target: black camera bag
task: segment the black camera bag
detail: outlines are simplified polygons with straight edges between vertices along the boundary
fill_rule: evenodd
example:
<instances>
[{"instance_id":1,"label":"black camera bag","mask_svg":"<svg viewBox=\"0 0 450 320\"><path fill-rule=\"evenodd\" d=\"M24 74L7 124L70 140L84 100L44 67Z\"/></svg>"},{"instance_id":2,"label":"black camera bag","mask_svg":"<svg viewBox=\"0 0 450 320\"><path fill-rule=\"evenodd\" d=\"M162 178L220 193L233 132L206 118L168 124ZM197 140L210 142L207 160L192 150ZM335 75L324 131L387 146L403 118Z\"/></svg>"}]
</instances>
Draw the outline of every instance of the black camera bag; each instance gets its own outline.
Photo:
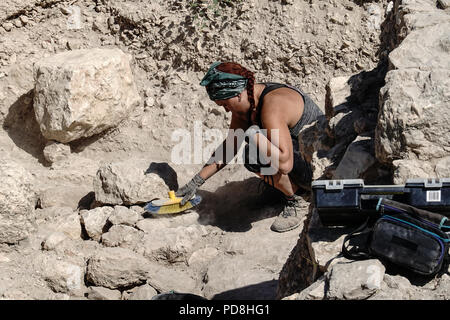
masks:
<instances>
[{"instance_id":1,"label":"black camera bag","mask_svg":"<svg viewBox=\"0 0 450 320\"><path fill-rule=\"evenodd\" d=\"M402 267L421 275L434 275L441 269L445 258L447 257L450 238L443 230L450 229L446 224L447 218L441 215L417 208L391 200L381 198L377 207L381 214L371 227L368 227L368 221L351 233L346 236L341 250L346 258L359 260L373 257ZM355 250L348 250L347 242L361 234L366 234L366 241L364 245Z\"/></svg>"}]
</instances>

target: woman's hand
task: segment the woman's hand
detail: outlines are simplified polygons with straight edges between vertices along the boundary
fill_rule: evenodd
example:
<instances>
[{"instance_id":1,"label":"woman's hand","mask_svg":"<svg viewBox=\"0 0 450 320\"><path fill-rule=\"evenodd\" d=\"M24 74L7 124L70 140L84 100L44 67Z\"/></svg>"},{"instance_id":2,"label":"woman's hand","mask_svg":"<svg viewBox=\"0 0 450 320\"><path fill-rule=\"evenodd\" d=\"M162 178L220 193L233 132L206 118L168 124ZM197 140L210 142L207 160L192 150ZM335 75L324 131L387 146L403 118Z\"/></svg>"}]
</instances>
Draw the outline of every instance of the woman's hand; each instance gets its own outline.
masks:
<instances>
[{"instance_id":1,"label":"woman's hand","mask_svg":"<svg viewBox=\"0 0 450 320\"><path fill-rule=\"evenodd\" d=\"M205 181L199 174L196 174L189 182L178 190L176 191L175 195L178 197L183 197L183 198L180 203L181 207L182 206L194 196L197 190Z\"/></svg>"}]
</instances>

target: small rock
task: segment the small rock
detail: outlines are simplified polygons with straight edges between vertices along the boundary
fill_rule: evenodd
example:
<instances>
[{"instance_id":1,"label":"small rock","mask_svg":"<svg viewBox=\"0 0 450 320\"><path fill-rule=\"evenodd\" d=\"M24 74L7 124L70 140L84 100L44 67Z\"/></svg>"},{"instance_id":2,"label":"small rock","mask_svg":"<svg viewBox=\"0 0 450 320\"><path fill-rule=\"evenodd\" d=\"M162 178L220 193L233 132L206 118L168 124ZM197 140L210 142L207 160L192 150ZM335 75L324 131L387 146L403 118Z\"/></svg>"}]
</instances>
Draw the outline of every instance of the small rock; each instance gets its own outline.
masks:
<instances>
[{"instance_id":1,"label":"small rock","mask_svg":"<svg viewBox=\"0 0 450 320\"><path fill-rule=\"evenodd\" d=\"M20 19L15 19L17 20L13 20L15 21L13 22L16 27L19 28L23 26L23 25Z\"/></svg>"},{"instance_id":2,"label":"small rock","mask_svg":"<svg viewBox=\"0 0 450 320\"><path fill-rule=\"evenodd\" d=\"M93 21L92 28L93 30L104 34L108 32L107 23L104 18L105 17L99 16Z\"/></svg>"},{"instance_id":3,"label":"small rock","mask_svg":"<svg viewBox=\"0 0 450 320\"><path fill-rule=\"evenodd\" d=\"M347 299L356 300L365 299L371 296L381 289L381 286L385 272L385 268L378 259L350 262L344 258L344 261L335 263L327 273L328 283L328 288L326 295L328 299Z\"/></svg>"},{"instance_id":4,"label":"small rock","mask_svg":"<svg viewBox=\"0 0 450 320\"><path fill-rule=\"evenodd\" d=\"M393 8L393 1L390 1L387 5L385 11L385 16L386 16L390 13Z\"/></svg>"},{"instance_id":5,"label":"small rock","mask_svg":"<svg viewBox=\"0 0 450 320\"><path fill-rule=\"evenodd\" d=\"M121 300L121 292L118 290L114 290L102 287L91 286L93 287L89 287L88 295L88 299L91 300Z\"/></svg>"},{"instance_id":6,"label":"small rock","mask_svg":"<svg viewBox=\"0 0 450 320\"><path fill-rule=\"evenodd\" d=\"M2 25L5 30L9 32L10 31L11 31L14 25L10 22L4 22L6 23L2 23L4 24Z\"/></svg>"},{"instance_id":7,"label":"small rock","mask_svg":"<svg viewBox=\"0 0 450 320\"><path fill-rule=\"evenodd\" d=\"M438 0L438 2L442 9L446 9L450 7L450 0Z\"/></svg>"},{"instance_id":8,"label":"small rock","mask_svg":"<svg viewBox=\"0 0 450 320\"><path fill-rule=\"evenodd\" d=\"M118 247L128 248L132 249L137 246L139 242L143 237L144 233L141 231L129 226L125 225L115 225L110 228L108 232L103 234L101 238L101 242L106 246L111 247Z\"/></svg>"},{"instance_id":9,"label":"small rock","mask_svg":"<svg viewBox=\"0 0 450 320\"><path fill-rule=\"evenodd\" d=\"M133 210L139 215L139 216L143 214L145 211L144 207L138 205L134 205L129 208ZM140 219L139 217L138 219Z\"/></svg>"},{"instance_id":10,"label":"small rock","mask_svg":"<svg viewBox=\"0 0 450 320\"><path fill-rule=\"evenodd\" d=\"M69 39L66 43L67 48L70 50L76 50L81 48L82 47L82 43L78 40L74 39Z\"/></svg>"},{"instance_id":11,"label":"small rock","mask_svg":"<svg viewBox=\"0 0 450 320\"><path fill-rule=\"evenodd\" d=\"M23 25L25 25L29 23L29 18L27 16L23 15L19 17L19 18Z\"/></svg>"},{"instance_id":12,"label":"small rock","mask_svg":"<svg viewBox=\"0 0 450 320\"><path fill-rule=\"evenodd\" d=\"M81 222L84 226L87 233L90 238L94 240L99 241L106 225L108 218L113 212L113 208L109 207L100 207L90 210L82 211L81 216Z\"/></svg>"},{"instance_id":13,"label":"small rock","mask_svg":"<svg viewBox=\"0 0 450 320\"><path fill-rule=\"evenodd\" d=\"M109 27L113 25L114 25L115 21L114 17L110 16L107 20L107 23Z\"/></svg>"},{"instance_id":14,"label":"small rock","mask_svg":"<svg viewBox=\"0 0 450 320\"><path fill-rule=\"evenodd\" d=\"M337 13L336 11L335 13L331 14L327 14L327 19L328 17L329 21L335 24L341 25L345 25L345 18Z\"/></svg>"},{"instance_id":15,"label":"small rock","mask_svg":"<svg viewBox=\"0 0 450 320\"><path fill-rule=\"evenodd\" d=\"M8 257L2 254L0 254L0 263L6 263L11 261Z\"/></svg>"},{"instance_id":16,"label":"small rock","mask_svg":"<svg viewBox=\"0 0 450 320\"><path fill-rule=\"evenodd\" d=\"M129 294L127 300L151 300L151 298L155 296L158 292L151 286L147 284L141 286L133 288Z\"/></svg>"},{"instance_id":17,"label":"small rock","mask_svg":"<svg viewBox=\"0 0 450 320\"><path fill-rule=\"evenodd\" d=\"M345 76L341 76L330 79L326 86L325 107L327 120L333 118L338 111L334 109L337 107L341 107L347 103L347 99L351 94L351 88L349 84L348 84L350 77Z\"/></svg>"},{"instance_id":18,"label":"small rock","mask_svg":"<svg viewBox=\"0 0 450 320\"><path fill-rule=\"evenodd\" d=\"M44 157L50 164L66 159L70 154L71 152L70 146L62 143L59 143L55 141L48 141L43 151Z\"/></svg>"},{"instance_id":19,"label":"small rock","mask_svg":"<svg viewBox=\"0 0 450 320\"><path fill-rule=\"evenodd\" d=\"M70 8L66 7L61 7L60 10L64 15L69 15L72 11Z\"/></svg>"},{"instance_id":20,"label":"small rock","mask_svg":"<svg viewBox=\"0 0 450 320\"><path fill-rule=\"evenodd\" d=\"M108 219L109 222L114 225L121 225L119 224L130 226L134 226L139 219L139 213L134 210L126 208L128 207L122 206L114 206L114 211Z\"/></svg>"},{"instance_id":21,"label":"small rock","mask_svg":"<svg viewBox=\"0 0 450 320\"><path fill-rule=\"evenodd\" d=\"M70 6L66 9L69 11L69 16L67 20L67 28L70 29L78 30L82 28L81 13L81 8L75 5Z\"/></svg>"},{"instance_id":22,"label":"small rock","mask_svg":"<svg viewBox=\"0 0 450 320\"><path fill-rule=\"evenodd\" d=\"M445 157L436 162L435 170L437 174L438 177L450 177L450 156L446 157Z\"/></svg>"},{"instance_id":23,"label":"small rock","mask_svg":"<svg viewBox=\"0 0 450 320\"><path fill-rule=\"evenodd\" d=\"M111 30L113 34L118 33L120 30L120 25L116 24L114 24L113 26L112 24Z\"/></svg>"},{"instance_id":24,"label":"small rock","mask_svg":"<svg viewBox=\"0 0 450 320\"><path fill-rule=\"evenodd\" d=\"M150 108L154 106L155 105L155 101L154 97L149 97L145 99L144 103L146 108Z\"/></svg>"},{"instance_id":25,"label":"small rock","mask_svg":"<svg viewBox=\"0 0 450 320\"><path fill-rule=\"evenodd\" d=\"M326 283L325 278L326 277L322 276L321 277L308 287L300 292L287 298L287 300L323 300L325 297L325 293ZM286 298L282 299L285 300Z\"/></svg>"},{"instance_id":26,"label":"small rock","mask_svg":"<svg viewBox=\"0 0 450 320\"><path fill-rule=\"evenodd\" d=\"M379 30L381 22L382 16L381 8L378 5L374 4L370 4L367 9L369 15L367 23L367 25L369 29L371 28L375 30Z\"/></svg>"},{"instance_id":27,"label":"small rock","mask_svg":"<svg viewBox=\"0 0 450 320\"><path fill-rule=\"evenodd\" d=\"M56 231L56 232L51 233L42 243L42 248L45 250L51 250L55 249L58 244L67 239L67 237L64 233Z\"/></svg>"},{"instance_id":28,"label":"small rock","mask_svg":"<svg viewBox=\"0 0 450 320\"><path fill-rule=\"evenodd\" d=\"M311 300L320 300L324 299L325 291L325 281L321 281L323 282L318 282L317 286L313 286L315 287L310 291L309 292L307 297Z\"/></svg>"},{"instance_id":29,"label":"small rock","mask_svg":"<svg viewBox=\"0 0 450 320\"><path fill-rule=\"evenodd\" d=\"M76 240L81 238L82 229L81 231L81 229L80 218L76 211L71 214L63 217L62 217L56 221L57 230L65 234L69 239Z\"/></svg>"}]
</instances>

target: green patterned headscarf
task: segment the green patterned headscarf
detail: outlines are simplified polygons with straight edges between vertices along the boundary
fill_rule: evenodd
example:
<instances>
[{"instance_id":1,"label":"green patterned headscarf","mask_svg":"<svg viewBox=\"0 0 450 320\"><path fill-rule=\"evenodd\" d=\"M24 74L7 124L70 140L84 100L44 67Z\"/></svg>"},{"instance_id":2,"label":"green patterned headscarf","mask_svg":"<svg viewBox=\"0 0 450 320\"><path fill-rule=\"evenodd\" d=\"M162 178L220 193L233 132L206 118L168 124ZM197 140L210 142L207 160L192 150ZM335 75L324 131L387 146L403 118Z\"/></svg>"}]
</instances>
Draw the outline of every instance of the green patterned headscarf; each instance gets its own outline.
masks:
<instances>
[{"instance_id":1,"label":"green patterned headscarf","mask_svg":"<svg viewBox=\"0 0 450 320\"><path fill-rule=\"evenodd\" d=\"M206 74L200 83L200 85L205 86L208 94L211 100L223 100L228 99L234 97L238 95L246 88L248 79L242 76L234 74L223 72L215 68L222 63L220 62L214 62L211 66Z\"/></svg>"}]
</instances>

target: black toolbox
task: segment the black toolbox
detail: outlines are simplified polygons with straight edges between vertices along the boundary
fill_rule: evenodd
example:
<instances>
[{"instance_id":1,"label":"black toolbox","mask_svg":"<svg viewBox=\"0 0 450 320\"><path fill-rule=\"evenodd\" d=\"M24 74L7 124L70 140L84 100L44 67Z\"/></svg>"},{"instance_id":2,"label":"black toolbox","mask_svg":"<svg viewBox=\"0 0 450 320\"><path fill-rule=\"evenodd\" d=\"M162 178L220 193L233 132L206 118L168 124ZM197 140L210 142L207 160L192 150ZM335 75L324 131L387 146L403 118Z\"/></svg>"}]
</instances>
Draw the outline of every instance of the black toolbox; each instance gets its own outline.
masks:
<instances>
[{"instance_id":1,"label":"black toolbox","mask_svg":"<svg viewBox=\"0 0 450 320\"><path fill-rule=\"evenodd\" d=\"M360 223L364 218L362 213L361 215L361 202L360 193L364 186L364 181L361 179L349 179L345 180L318 180L312 182L313 200L321 221L325 225L342 225Z\"/></svg>"},{"instance_id":2,"label":"black toolbox","mask_svg":"<svg viewBox=\"0 0 450 320\"><path fill-rule=\"evenodd\" d=\"M408 197L407 204L430 211L440 213L450 218L450 178L432 178L430 179L409 179L406 181L405 188L408 192Z\"/></svg>"},{"instance_id":3,"label":"black toolbox","mask_svg":"<svg viewBox=\"0 0 450 320\"><path fill-rule=\"evenodd\" d=\"M376 209L377 204L380 198L384 198L389 199L427 210L437 212L450 217L450 178L428 178L424 179L408 179L405 185L365 185L363 179L323 180L312 181L313 198L314 204L321 220L322 224L326 226L350 226L360 224L365 221L369 214L374 216L379 214Z\"/></svg>"}]
</instances>

